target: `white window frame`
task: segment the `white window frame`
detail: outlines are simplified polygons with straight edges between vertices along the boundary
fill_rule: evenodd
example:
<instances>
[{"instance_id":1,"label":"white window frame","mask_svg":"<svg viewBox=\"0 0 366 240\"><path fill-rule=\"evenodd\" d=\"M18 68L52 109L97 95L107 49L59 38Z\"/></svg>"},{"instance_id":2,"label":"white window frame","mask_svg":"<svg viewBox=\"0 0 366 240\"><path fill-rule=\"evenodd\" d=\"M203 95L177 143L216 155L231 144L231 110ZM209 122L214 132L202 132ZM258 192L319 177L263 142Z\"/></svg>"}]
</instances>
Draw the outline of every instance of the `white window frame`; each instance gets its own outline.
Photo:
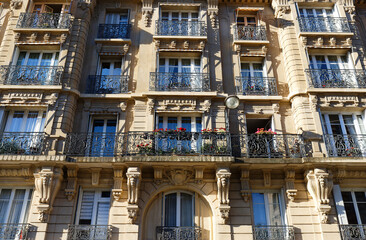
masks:
<instances>
[{"instance_id":1,"label":"white window frame","mask_svg":"<svg viewBox=\"0 0 366 240\"><path fill-rule=\"evenodd\" d=\"M114 75L113 72L115 69L115 64L118 62L122 63L121 64L121 68L120 66L121 72L120 76L122 73L122 69L124 61L122 59L120 60L101 60L100 63L100 67L98 69L98 74L96 75L102 75L102 67L103 63L108 63L110 64L109 73L109 74L103 76L112 76Z\"/></svg>"},{"instance_id":2,"label":"white window frame","mask_svg":"<svg viewBox=\"0 0 366 240\"><path fill-rule=\"evenodd\" d=\"M98 203L102 202L111 204L110 205L108 215L108 220L110 216L110 210L112 205L111 202L112 198L112 194L110 189L90 189L86 188L84 189L81 187L80 186L78 201L77 212L75 220L75 224L78 225L79 225L80 218L80 214L83 196L83 192L86 191L94 191L94 195L93 208L91 223L90 225L96 225L97 213L98 208L96 207ZM102 193L103 192L110 192L110 196L108 199L104 199L101 197ZM109 224L109 219L108 222Z\"/></svg>"},{"instance_id":3,"label":"white window frame","mask_svg":"<svg viewBox=\"0 0 366 240\"><path fill-rule=\"evenodd\" d=\"M195 67L199 67L195 65L195 60L199 60L200 63L199 68L199 72L197 73L201 73L202 71L202 63L201 58L195 58L177 57L170 57L168 58L164 57L160 57L159 60L159 64L158 68L160 73L160 68L163 67L164 65L165 71L165 73L169 73L169 66L170 68L169 61L171 59L177 59L178 61L178 73L182 73L182 69L183 65L182 64L182 60L190 60L190 67L191 73L195 73ZM165 59L165 63L163 66L160 65L160 60L163 60L161 59Z\"/></svg>"},{"instance_id":4,"label":"white window frame","mask_svg":"<svg viewBox=\"0 0 366 240\"><path fill-rule=\"evenodd\" d=\"M180 212L181 206L181 199L180 194L183 193L188 194L192 196L192 206L193 206L192 210L192 214L193 220L192 218L193 225L194 227L195 213L195 193L187 191L180 190L178 191L170 191L163 194L163 200L162 219L162 225L165 226L165 196L171 194L176 193L177 195L177 199L176 211L177 209L176 216L176 227L180 227L181 211Z\"/></svg>"},{"instance_id":5,"label":"white window frame","mask_svg":"<svg viewBox=\"0 0 366 240\"><path fill-rule=\"evenodd\" d=\"M197 11L191 10L192 11L182 10L166 10L162 9L160 12L160 19L162 20L169 21L173 21L173 20L177 21L181 21L185 20L190 21L199 21L200 19L200 13L197 9ZM163 13L167 13L169 14L168 19L163 19ZM173 13L177 13L179 14L178 19L173 19ZM188 18L184 18L182 17L182 13L188 13ZM197 18L192 18L192 13L197 13Z\"/></svg>"},{"instance_id":6,"label":"white window frame","mask_svg":"<svg viewBox=\"0 0 366 240\"><path fill-rule=\"evenodd\" d=\"M127 11L125 12L108 12L108 10L105 14L105 24L129 24L130 20L130 13L129 9L121 9ZM120 20L121 15L127 15L127 22L121 22L121 18ZM110 20L108 16L111 16L111 18Z\"/></svg>"},{"instance_id":7,"label":"white window frame","mask_svg":"<svg viewBox=\"0 0 366 240\"><path fill-rule=\"evenodd\" d=\"M263 77L267 77L266 65L266 61L264 60L262 61L240 61L240 73L241 75L243 71L242 66L242 64L247 64L245 63L249 64L250 72L251 76L254 76L254 69L253 64L262 64L262 73Z\"/></svg>"},{"instance_id":8,"label":"white window frame","mask_svg":"<svg viewBox=\"0 0 366 240\"><path fill-rule=\"evenodd\" d=\"M339 54L309 54L309 63L317 67L313 69L320 69L318 66L319 64L317 60L316 61L316 56L323 56L325 60L326 66L327 64L327 69L331 69L330 64L329 58L327 57L332 56L337 57L337 60L339 69L354 69L352 58L349 52L345 55ZM348 68L344 68L343 63L341 59L341 57L346 57L347 61Z\"/></svg>"},{"instance_id":9,"label":"white window frame","mask_svg":"<svg viewBox=\"0 0 366 240\"><path fill-rule=\"evenodd\" d=\"M13 203L15 195L16 190L25 190L25 195L23 201L21 214L19 219L19 223L25 223L27 219L26 220L27 215L27 211L30 211L30 209L27 209L28 206L31 207L31 206L32 196L34 192L32 187L26 187L12 188L2 187L4 188L0 188L0 195L2 190L7 189L11 190L11 195L9 201L9 205L7 210L5 214L6 223L8 223L10 215L10 213ZM29 198L31 189L32 190L31 197L31 198Z\"/></svg>"},{"instance_id":10,"label":"white window frame","mask_svg":"<svg viewBox=\"0 0 366 240\"><path fill-rule=\"evenodd\" d=\"M177 119L177 128L183 127L182 126L182 117L190 117L191 119L191 132L195 132L197 131L196 126L196 119L197 117L201 117L201 124L203 129L203 116L200 114L195 114L193 113L188 115L182 114L176 115L178 114L173 115L169 114L157 114L156 117L156 128L160 127L159 126L159 118L162 117L163 117L163 128L166 129L168 125L168 118L171 117L176 117ZM173 130L175 130L174 128Z\"/></svg>"},{"instance_id":11,"label":"white window frame","mask_svg":"<svg viewBox=\"0 0 366 240\"><path fill-rule=\"evenodd\" d=\"M13 64L13 65L17 65L18 60L21 52L26 52L26 56L24 60L24 62L28 63L30 53L39 53L38 63L34 66L38 66L41 67L40 65L42 60L43 54L46 53L52 53L52 58L51 62L52 62L50 66L59 66L57 65L59 64L55 65L56 60L56 56L58 52L58 56L57 63L59 63L60 53L60 51L46 51L42 50L40 51L34 50L30 50L26 51L18 50L18 52L16 55L16 59L14 59ZM28 66L27 64L25 65L18 65L21 66Z\"/></svg>"},{"instance_id":12,"label":"white window frame","mask_svg":"<svg viewBox=\"0 0 366 240\"><path fill-rule=\"evenodd\" d=\"M33 109L25 110L21 109L17 110L11 109L13 110L9 110L8 113L6 120L4 122L5 132L9 132L11 124L8 123L11 123L13 121L13 117L15 112L23 112L24 116L23 114L22 126L21 124L20 129L18 132L24 132L25 128L26 128L26 124L28 117L29 112L38 112L37 121L35 128L33 131L34 132L44 132L44 125L46 121L47 114L45 110L31 110ZM42 127L42 121L44 119L45 121L44 122ZM45 114L45 117L43 118L43 117Z\"/></svg>"}]
</instances>

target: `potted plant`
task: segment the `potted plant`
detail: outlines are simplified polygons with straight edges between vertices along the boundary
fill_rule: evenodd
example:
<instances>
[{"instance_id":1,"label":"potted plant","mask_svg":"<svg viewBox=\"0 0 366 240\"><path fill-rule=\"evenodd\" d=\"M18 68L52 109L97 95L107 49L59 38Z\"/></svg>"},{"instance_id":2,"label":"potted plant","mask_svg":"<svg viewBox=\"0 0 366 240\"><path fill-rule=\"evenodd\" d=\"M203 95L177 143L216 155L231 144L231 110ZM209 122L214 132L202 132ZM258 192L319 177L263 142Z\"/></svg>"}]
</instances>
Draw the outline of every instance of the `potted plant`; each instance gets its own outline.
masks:
<instances>
[{"instance_id":1,"label":"potted plant","mask_svg":"<svg viewBox=\"0 0 366 240\"><path fill-rule=\"evenodd\" d=\"M153 154L154 150L153 152L153 146L152 148L151 142L149 143L141 143L137 145L136 146L138 150L138 153L144 155L148 155Z\"/></svg>"}]
</instances>

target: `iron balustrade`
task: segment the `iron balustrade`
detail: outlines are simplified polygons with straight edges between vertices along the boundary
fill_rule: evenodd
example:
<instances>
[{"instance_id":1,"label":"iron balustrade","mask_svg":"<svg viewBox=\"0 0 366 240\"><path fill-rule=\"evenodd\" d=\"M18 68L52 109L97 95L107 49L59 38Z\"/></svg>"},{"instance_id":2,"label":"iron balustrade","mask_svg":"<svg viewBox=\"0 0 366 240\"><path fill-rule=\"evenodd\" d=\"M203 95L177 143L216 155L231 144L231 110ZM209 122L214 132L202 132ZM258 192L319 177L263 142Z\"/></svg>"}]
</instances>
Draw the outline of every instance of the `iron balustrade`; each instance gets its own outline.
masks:
<instances>
[{"instance_id":1,"label":"iron balustrade","mask_svg":"<svg viewBox=\"0 0 366 240\"><path fill-rule=\"evenodd\" d=\"M366 134L334 134L330 135L330 134L323 135L329 158L330 157L361 157L366 155Z\"/></svg>"},{"instance_id":2,"label":"iron balustrade","mask_svg":"<svg viewBox=\"0 0 366 240\"><path fill-rule=\"evenodd\" d=\"M45 142L45 133L29 132L2 132L0 135L0 154L15 155L39 155L43 153Z\"/></svg>"},{"instance_id":3,"label":"iron balustrade","mask_svg":"<svg viewBox=\"0 0 366 240\"><path fill-rule=\"evenodd\" d=\"M89 88L87 91L88 93L101 94L110 94L127 93L128 91L128 86L129 76L123 75L93 75L89 76Z\"/></svg>"},{"instance_id":4,"label":"iron balustrade","mask_svg":"<svg viewBox=\"0 0 366 240\"><path fill-rule=\"evenodd\" d=\"M69 133L66 138L65 145L65 154L71 156L107 157L127 155L148 155L152 156L167 155L212 155L227 156L231 155L230 134L225 132L206 133L194 132L161 131L163 132L133 132L117 134L111 133Z\"/></svg>"},{"instance_id":5,"label":"iron balustrade","mask_svg":"<svg viewBox=\"0 0 366 240\"><path fill-rule=\"evenodd\" d=\"M341 235L343 240L362 240L366 239L366 225L348 224L350 225L340 225L340 229Z\"/></svg>"},{"instance_id":6,"label":"iron balustrade","mask_svg":"<svg viewBox=\"0 0 366 240\"><path fill-rule=\"evenodd\" d=\"M204 21L181 21L171 20L173 21L165 20L157 20L156 23L155 34L159 36L207 36L207 27Z\"/></svg>"},{"instance_id":7,"label":"iron balustrade","mask_svg":"<svg viewBox=\"0 0 366 240\"><path fill-rule=\"evenodd\" d=\"M351 32L350 26L348 21L347 18L333 17L299 17L298 19L301 33L302 32L331 32L336 33L347 32Z\"/></svg>"},{"instance_id":8,"label":"iron balustrade","mask_svg":"<svg viewBox=\"0 0 366 240\"><path fill-rule=\"evenodd\" d=\"M71 26L72 21L71 20L71 14L63 13L21 13L18 20L16 27L17 28L24 28L47 29L69 29Z\"/></svg>"},{"instance_id":9,"label":"iron balustrade","mask_svg":"<svg viewBox=\"0 0 366 240\"><path fill-rule=\"evenodd\" d=\"M232 135L231 139L233 154L237 156L252 158L298 158L305 157L306 154L304 141L301 135L293 134L250 134L246 135Z\"/></svg>"},{"instance_id":10,"label":"iron balustrade","mask_svg":"<svg viewBox=\"0 0 366 240\"><path fill-rule=\"evenodd\" d=\"M294 228L291 226L254 226L253 229L254 240L293 240L295 239L295 235Z\"/></svg>"},{"instance_id":11,"label":"iron balustrade","mask_svg":"<svg viewBox=\"0 0 366 240\"><path fill-rule=\"evenodd\" d=\"M348 69L309 69L305 70L308 80L310 87L319 88L366 88L366 75L364 70Z\"/></svg>"},{"instance_id":12,"label":"iron balustrade","mask_svg":"<svg viewBox=\"0 0 366 240\"><path fill-rule=\"evenodd\" d=\"M157 240L201 240L202 238L202 232L200 228L198 227L168 227L158 226L156 229Z\"/></svg>"},{"instance_id":13,"label":"iron balustrade","mask_svg":"<svg viewBox=\"0 0 366 240\"><path fill-rule=\"evenodd\" d=\"M27 239L30 226L29 224L22 223L16 224L18 223L0 223L0 239L5 240L25 240Z\"/></svg>"},{"instance_id":14,"label":"iron balustrade","mask_svg":"<svg viewBox=\"0 0 366 240\"><path fill-rule=\"evenodd\" d=\"M110 225L69 225L68 227L68 231L67 240L107 240L111 239L112 230Z\"/></svg>"},{"instance_id":15,"label":"iron balustrade","mask_svg":"<svg viewBox=\"0 0 366 240\"><path fill-rule=\"evenodd\" d=\"M260 41L267 41L266 31L266 27L264 26L249 26L238 25L234 26L234 40L241 40Z\"/></svg>"},{"instance_id":16,"label":"iron balustrade","mask_svg":"<svg viewBox=\"0 0 366 240\"><path fill-rule=\"evenodd\" d=\"M97 38L107 39L128 39L130 38L131 24L100 24L99 26Z\"/></svg>"},{"instance_id":17,"label":"iron balustrade","mask_svg":"<svg viewBox=\"0 0 366 240\"><path fill-rule=\"evenodd\" d=\"M163 72L150 72L150 91L174 91L197 92L203 92L210 91L210 79L208 73L185 73Z\"/></svg>"},{"instance_id":18,"label":"iron balustrade","mask_svg":"<svg viewBox=\"0 0 366 240\"><path fill-rule=\"evenodd\" d=\"M63 67L59 66L14 66L4 65L0 67L0 84L7 85L60 85L62 79Z\"/></svg>"},{"instance_id":19,"label":"iron balustrade","mask_svg":"<svg viewBox=\"0 0 366 240\"><path fill-rule=\"evenodd\" d=\"M275 78L265 77L236 77L236 86L237 92L238 94L249 95L260 95L269 96L278 95L277 88L276 80Z\"/></svg>"}]
</instances>

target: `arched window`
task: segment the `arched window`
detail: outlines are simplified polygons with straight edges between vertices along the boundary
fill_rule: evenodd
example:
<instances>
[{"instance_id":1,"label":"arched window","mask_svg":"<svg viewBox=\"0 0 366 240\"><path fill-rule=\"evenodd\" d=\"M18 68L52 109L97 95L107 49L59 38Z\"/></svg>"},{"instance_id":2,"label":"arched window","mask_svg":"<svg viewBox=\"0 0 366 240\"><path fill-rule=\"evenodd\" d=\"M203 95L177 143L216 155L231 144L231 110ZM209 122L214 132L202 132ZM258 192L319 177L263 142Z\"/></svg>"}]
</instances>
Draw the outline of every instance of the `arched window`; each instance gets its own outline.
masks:
<instances>
[{"instance_id":1,"label":"arched window","mask_svg":"<svg viewBox=\"0 0 366 240\"><path fill-rule=\"evenodd\" d=\"M194 226L194 196L192 193L179 191L179 192L170 193L164 194L163 209L163 222L164 226L169 227L190 227Z\"/></svg>"}]
</instances>

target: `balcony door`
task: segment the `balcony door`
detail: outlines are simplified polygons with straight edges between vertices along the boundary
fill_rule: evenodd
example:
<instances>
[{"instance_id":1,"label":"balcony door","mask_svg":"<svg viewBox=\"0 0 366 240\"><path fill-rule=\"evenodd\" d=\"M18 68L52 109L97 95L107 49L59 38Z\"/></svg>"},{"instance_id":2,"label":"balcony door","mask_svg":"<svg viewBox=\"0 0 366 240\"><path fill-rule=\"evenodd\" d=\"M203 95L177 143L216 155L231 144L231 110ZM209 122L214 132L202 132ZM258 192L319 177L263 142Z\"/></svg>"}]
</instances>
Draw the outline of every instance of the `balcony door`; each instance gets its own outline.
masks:
<instances>
[{"instance_id":1,"label":"balcony door","mask_svg":"<svg viewBox=\"0 0 366 240\"><path fill-rule=\"evenodd\" d=\"M304 21L301 23L311 32L327 32L340 31L342 28L342 26L331 20L335 19L333 18L338 16L338 14L335 8L331 9L330 8L326 9L317 8L317 9L306 8L302 8L298 10L301 18L300 21Z\"/></svg>"},{"instance_id":2,"label":"balcony door","mask_svg":"<svg viewBox=\"0 0 366 240\"><path fill-rule=\"evenodd\" d=\"M199 16L198 12L194 12L188 11L190 12L172 11L162 11L161 14L162 23L159 30L160 30L162 36L163 35L179 35L183 36L194 35L200 35L199 32L201 30L199 25L198 24L197 25Z\"/></svg>"},{"instance_id":3,"label":"balcony door","mask_svg":"<svg viewBox=\"0 0 366 240\"><path fill-rule=\"evenodd\" d=\"M122 78L121 73L122 65L122 61L118 60L114 61L110 61L102 60L100 70L98 75L95 79L95 92L98 93L105 93L103 94L112 93L120 93L121 91Z\"/></svg>"},{"instance_id":4,"label":"balcony door","mask_svg":"<svg viewBox=\"0 0 366 240\"><path fill-rule=\"evenodd\" d=\"M265 77L266 72L265 71L265 67L263 63L259 62L242 62L241 65L241 76L242 92L245 94L256 94L260 95L265 93L269 91L267 79Z\"/></svg>"},{"instance_id":5,"label":"balcony door","mask_svg":"<svg viewBox=\"0 0 366 240\"><path fill-rule=\"evenodd\" d=\"M326 134L325 136L325 140L327 147L329 156L345 156L356 157L365 156L366 150L366 130L363 117L357 114L323 114L324 129Z\"/></svg>"},{"instance_id":6,"label":"balcony door","mask_svg":"<svg viewBox=\"0 0 366 240\"><path fill-rule=\"evenodd\" d=\"M67 28L67 25L69 21L69 19L66 15L70 12L70 4L35 4L33 8L33 17L28 20L33 21L31 26L35 27L48 28Z\"/></svg>"},{"instance_id":7,"label":"balcony door","mask_svg":"<svg viewBox=\"0 0 366 240\"><path fill-rule=\"evenodd\" d=\"M117 13L107 13L105 19L105 24L120 24L118 25L127 24L129 23L129 14L127 10L125 10L125 11Z\"/></svg>"},{"instance_id":8,"label":"balcony door","mask_svg":"<svg viewBox=\"0 0 366 240\"><path fill-rule=\"evenodd\" d=\"M92 125L90 130L91 132L90 138L88 140L90 143L89 151L91 156L100 156L109 157L114 156L115 152L115 138L116 132L117 120L112 118L94 118L92 121Z\"/></svg>"}]
</instances>

